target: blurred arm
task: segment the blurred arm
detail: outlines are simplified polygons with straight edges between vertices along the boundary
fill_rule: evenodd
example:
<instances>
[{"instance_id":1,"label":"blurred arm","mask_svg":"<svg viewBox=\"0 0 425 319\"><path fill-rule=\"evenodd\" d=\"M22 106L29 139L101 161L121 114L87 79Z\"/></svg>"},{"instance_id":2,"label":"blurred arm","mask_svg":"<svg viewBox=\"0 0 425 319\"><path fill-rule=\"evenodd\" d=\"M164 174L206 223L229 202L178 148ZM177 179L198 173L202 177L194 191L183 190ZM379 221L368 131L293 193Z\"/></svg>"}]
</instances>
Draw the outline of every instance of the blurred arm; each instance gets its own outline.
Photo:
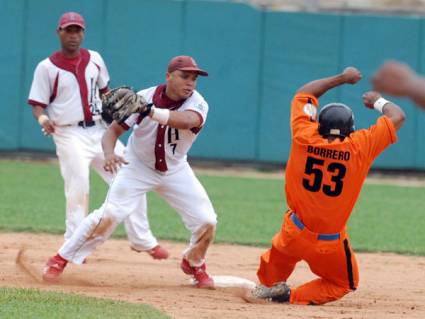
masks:
<instances>
[{"instance_id":1,"label":"blurred arm","mask_svg":"<svg viewBox=\"0 0 425 319\"><path fill-rule=\"evenodd\" d=\"M371 80L374 90L395 96L407 97L414 101L419 106L425 109L425 78L417 74L406 64L396 61L388 61L382 65L382 66L373 76Z\"/></svg>"}]
</instances>

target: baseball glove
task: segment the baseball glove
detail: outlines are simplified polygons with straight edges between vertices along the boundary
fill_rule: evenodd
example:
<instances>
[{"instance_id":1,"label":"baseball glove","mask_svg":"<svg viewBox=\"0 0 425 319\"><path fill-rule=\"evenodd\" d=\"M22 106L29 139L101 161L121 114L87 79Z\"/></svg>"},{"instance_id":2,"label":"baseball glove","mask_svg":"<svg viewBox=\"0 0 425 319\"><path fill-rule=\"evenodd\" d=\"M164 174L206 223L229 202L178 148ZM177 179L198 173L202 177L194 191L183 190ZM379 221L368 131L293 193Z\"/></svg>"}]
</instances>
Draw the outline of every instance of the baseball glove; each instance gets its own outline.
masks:
<instances>
[{"instance_id":1,"label":"baseball glove","mask_svg":"<svg viewBox=\"0 0 425 319\"><path fill-rule=\"evenodd\" d=\"M122 123L130 116L135 113L139 113L143 117L147 116L150 112L152 105L147 103L144 98L136 94L131 88L126 86L121 86L123 87L118 87L109 91L102 96L102 117L105 119L110 118L114 120L118 123Z\"/></svg>"}]
</instances>

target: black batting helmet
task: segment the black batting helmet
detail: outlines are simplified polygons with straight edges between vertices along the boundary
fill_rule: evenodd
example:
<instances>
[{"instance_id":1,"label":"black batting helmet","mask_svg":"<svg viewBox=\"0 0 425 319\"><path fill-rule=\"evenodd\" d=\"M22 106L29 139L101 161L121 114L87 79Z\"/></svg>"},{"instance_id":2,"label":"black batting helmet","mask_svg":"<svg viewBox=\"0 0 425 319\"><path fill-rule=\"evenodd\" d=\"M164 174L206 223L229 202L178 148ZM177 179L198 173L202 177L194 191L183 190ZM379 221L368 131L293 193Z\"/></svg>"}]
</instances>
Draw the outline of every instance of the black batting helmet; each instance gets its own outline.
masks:
<instances>
[{"instance_id":1,"label":"black batting helmet","mask_svg":"<svg viewBox=\"0 0 425 319\"><path fill-rule=\"evenodd\" d=\"M355 129L354 122L354 116L352 110L347 105L340 103L331 103L324 106L321 110L319 114L319 132L323 137L332 136L346 137L350 135Z\"/></svg>"}]
</instances>

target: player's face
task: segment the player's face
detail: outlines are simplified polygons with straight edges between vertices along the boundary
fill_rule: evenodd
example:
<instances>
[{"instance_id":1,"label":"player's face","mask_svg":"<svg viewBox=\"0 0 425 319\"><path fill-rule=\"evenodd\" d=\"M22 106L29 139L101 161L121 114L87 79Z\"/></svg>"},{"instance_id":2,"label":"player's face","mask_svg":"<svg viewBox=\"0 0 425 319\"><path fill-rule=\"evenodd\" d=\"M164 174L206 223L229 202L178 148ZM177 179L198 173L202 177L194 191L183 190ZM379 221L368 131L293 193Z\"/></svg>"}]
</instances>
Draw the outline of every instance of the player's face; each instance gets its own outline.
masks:
<instances>
[{"instance_id":1,"label":"player's face","mask_svg":"<svg viewBox=\"0 0 425 319\"><path fill-rule=\"evenodd\" d=\"M68 52L74 52L78 50L84 38L84 31L85 30L80 27L75 25L71 25L63 29L59 29L57 32L59 38L61 43L62 49Z\"/></svg>"},{"instance_id":2,"label":"player's face","mask_svg":"<svg viewBox=\"0 0 425 319\"><path fill-rule=\"evenodd\" d=\"M167 94L170 93L171 96L168 97L179 100L186 99L191 96L196 87L196 83L198 75L196 72L194 72L177 70L173 72L166 74L167 86L168 91Z\"/></svg>"}]
</instances>

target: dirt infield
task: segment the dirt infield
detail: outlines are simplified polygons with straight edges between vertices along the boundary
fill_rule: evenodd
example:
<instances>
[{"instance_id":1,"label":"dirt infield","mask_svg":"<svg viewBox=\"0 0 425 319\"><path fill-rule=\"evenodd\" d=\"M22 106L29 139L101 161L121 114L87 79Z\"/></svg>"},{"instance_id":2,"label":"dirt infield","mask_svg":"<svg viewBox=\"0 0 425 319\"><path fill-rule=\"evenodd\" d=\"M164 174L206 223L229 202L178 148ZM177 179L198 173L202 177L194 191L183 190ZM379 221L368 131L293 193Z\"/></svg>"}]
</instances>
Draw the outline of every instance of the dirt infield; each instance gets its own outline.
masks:
<instances>
[{"instance_id":1,"label":"dirt infield","mask_svg":"<svg viewBox=\"0 0 425 319\"><path fill-rule=\"evenodd\" d=\"M361 278L360 288L340 301L323 306L261 305L247 304L238 297L239 289L223 288L215 290L200 290L190 286L188 278L179 269L180 256L185 246L179 243L165 242L164 245L171 251L171 258L165 261L154 261L147 254L131 252L126 240L111 240L106 243L88 259L88 263L82 266L70 265L64 274L61 285L48 285L41 282L40 275L43 264L47 259L62 244L62 236L28 234L0 233L0 274L1 286L35 288L66 292L71 292L132 302L151 304L174 318L376 318L425 318L425 257L402 256L391 254L358 254ZM232 245L213 245L209 253L208 267L211 274L240 276L255 281L255 273L262 248L247 247ZM297 285L313 277L302 263L288 282L293 285ZM21 247L26 247L19 266L14 262Z\"/></svg>"}]
</instances>

